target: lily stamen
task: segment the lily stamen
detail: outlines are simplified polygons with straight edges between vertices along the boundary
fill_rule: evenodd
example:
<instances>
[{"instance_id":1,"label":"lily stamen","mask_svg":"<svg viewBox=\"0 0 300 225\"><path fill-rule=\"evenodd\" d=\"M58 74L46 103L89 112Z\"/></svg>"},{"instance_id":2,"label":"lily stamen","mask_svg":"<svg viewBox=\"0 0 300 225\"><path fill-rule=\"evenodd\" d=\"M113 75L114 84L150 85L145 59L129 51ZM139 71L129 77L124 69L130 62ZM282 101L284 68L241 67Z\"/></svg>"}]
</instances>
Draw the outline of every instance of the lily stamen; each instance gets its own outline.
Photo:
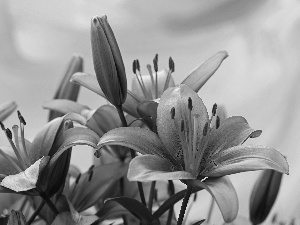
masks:
<instances>
[{"instance_id":1,"label":"lily stamen","mask_svg":"<svg viewBox=\"0 0 300 225\"><path fill-rule=\"evenodd\" d=\"M21 155L20 150L20 149L16 147L16 146L12 140L12 134L10 130L10 129L7 128L5 131L8 140L18 160L22 169L24 170L28 167L25 165L25 161Z\"/></svg>"},{"instance_id":2,"label":"lily stamen","mask_svg":"<svg viewBox=\"0 0 300 225\"><path fill-rule=\"evenodd\" d=\"M155 98L158 98L158 79L157 75L158 69L158 54L156 54L154 59L153 60L153 64L156 76L155 87Z\"/></svg>"},{"instance_id":3,"label":"lily stamen","mask_svg":"<svg viewBox=\"0 0 300 225\"><path fill-rule=\"evenodd\" d=\"M175 65L173 60L170 56L169 61L169 69L166 81L165 80L164 91L169 87L169 83L170 81L171 75L175 70Z\"/></svg>"},{"instance_id":4,"label":"lily stamen","mask_svg":"<svg viewBox=\"0 0 300 225\"><path fill-rule=\"evenodd\" d=\"M26 122L24 118L21 114L20 111L17 111L20 123L21 136L21 140L24 152L25 155L28 160L29 158L29 156L27 151L25 142L24 127L26 124Z\"/></svg>"},{"instance_id":5,"label":"lily stamen","mask_svg":"<svg viewBox=\"0 0 300 225\"><path fill-rule=\"evenodd\" d=\"M150 98L149 98L148 92L144 83L143 80L140 70L140 67L139 60L137 59L133 61L133 72L135 75L138 81L140 87L142 91L145 98L146 99L151 99L151 95ZM138 70L138 74L137 72Z\"/></svg>"},{"instance_id":6,"label":"lily stamen","mask_svg":"<svg viewBox=\"0 0 300 225\"><path fill-rule=\"evenodd\" d=\"M155 86L154 79L151 66L150 64L147 64L147 68L151 79L153 89ZM155 98L155 96L152 97Z\"/></svg>"}]
</instances>

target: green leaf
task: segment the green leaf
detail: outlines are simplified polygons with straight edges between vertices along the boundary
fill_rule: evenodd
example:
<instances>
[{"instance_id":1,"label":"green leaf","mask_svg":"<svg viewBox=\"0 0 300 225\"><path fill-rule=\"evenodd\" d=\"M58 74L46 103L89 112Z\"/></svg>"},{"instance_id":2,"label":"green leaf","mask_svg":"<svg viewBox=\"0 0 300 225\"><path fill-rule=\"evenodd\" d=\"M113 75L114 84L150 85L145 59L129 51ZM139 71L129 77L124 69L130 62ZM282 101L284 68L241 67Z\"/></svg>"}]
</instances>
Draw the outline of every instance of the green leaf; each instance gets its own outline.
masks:
<instances>
[{"instance_id":1,"label":"green leaf","mask_svg":"<svg viewBox=\"0 0 300 225\"><path fill-rule=\"evenodd\" d=\"M145 224L154 225L159 224L159 222L149 211L142 203L137 200L127 197L119 197L115 198L107 200L107 201L111 201L119 203L121 205L129 211L141 221L141 223Z\"/></svg>"},{"instance_id":2,"label":"green leaf","mask_svg":"<svg viewBox=\"0 0 300 225\"><path fill-rule=\"evenodd\" d=\"M213 56L207 60L201 65L198 67L185 78L181 83L181 84L185 84L187 85L196 92L198 92L201 88L215 72L219 67L223 61L225 59L228 57L228 53L225 51L220 51Z\"/></svg>"},{"instance_id":3,"label":"green leaf","mask_svg":"<svg viewBox=\"0 0 300 225\"><path fill-rule=\"evenodd\" d=\"M98 166L93 169L92 176L90 171L82 174L77 185L75 182L71 187L70 190L75 188L75 192L72 197L69 195L70 200L74 206L78 211L82 211L90 207L98 201L99 199L106 198L108 193L117 180L124 176L127 172L128 164L120 162L115 162L117 163L112 163Z\"/></svg>"}]
</instances>

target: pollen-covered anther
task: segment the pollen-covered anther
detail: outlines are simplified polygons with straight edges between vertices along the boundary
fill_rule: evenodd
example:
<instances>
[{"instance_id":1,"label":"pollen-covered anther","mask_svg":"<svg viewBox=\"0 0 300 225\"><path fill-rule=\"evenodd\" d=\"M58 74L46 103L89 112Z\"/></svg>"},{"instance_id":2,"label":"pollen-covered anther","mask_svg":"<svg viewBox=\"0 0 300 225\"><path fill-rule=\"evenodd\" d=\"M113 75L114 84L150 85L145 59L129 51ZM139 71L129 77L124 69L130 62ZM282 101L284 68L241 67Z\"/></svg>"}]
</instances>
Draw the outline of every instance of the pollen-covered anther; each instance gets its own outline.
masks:
<instances>
[{"instance_id":1,"label":"pollen-covered anther","mask_svg":"<svg viewBox=\"0 0 300 225\"><path fill-rule=\"evenodd\" d=\"M153 60L153 64L155 72L158 72L158 54L156 54Z\"/></svg>"},{"instance_id":2,"label":"pollen-covered anther","mask_svg":"<svg viewBox=\"0 0 300 225\"><path fill-rule=\"evenodd\" d=\"M217 108L217 106L216 102L213 106L212 111L212 116L215 116L216 114Z\"/></svg>"},{"instance_id":3,"label":"pollen-covered anther","mask_svg":"<svg viewBox=\"0 0 300 225\"><path fill-rule=\"evenodd\" d=\"M176 71L175 70L175 65L173 60L171 56L169 59L169 70L172 72Z\"/></svg>"},{"instance_id":4,"label":"pollen-covered anther","mask_svg":"<svg viewBox=\"0 0 300 225\"><path fill-rule=\"evenodd\" d=\"M176 108L172 107L170 113L171 115L171 119L174 119L175 117L175 109Z\"/></svg>"},{"instance_id":5,"label":"pollen-covered anther","mask_svg":"<svg viewBox=\"0 0 300 225\"><path fill-rule=\"evenodd\" d=\"M10 138L8 139L12 140L12 133L10 129L8 128L7 127L5 131L7 138Z\"/></svg>"},{"instance_id":6,"label":"pollen-covered anther","mask_svg":"<svg viewBox=\"0 0 300 225\"><path fill-rule=\"evenodd\" d=\"M181 132L184 132L184 128L185 130L184 125L184 120L181 120Z\"/></svg>"},{"instance_id":7,"label":"pollen-covered anther","mask_svg":"<svg viewBox=\"0 0 300 225\"><path fill-rule=\"evenodd\" d=\"M220 126L220 117L218 115L216 118L216 128L217 130Z\"/></svg>"},{"instance_id":8,"label":"pollen-covered anther","mask_svg":"<svg viewBox=\"0 0 300 225\"><path fill-rule=\"evenodd\" d=\"M140 73L140 64L138 59L134 60L136 61L136 68Z\"/></svg>"},{"instance_id":9,"label":"pollen-covered anther","mask_svg":"<svg viewBox=\"0 0 300 225\"><path fill-rule=\"evenodd\" d=\"M191 112L193 108L192 101L192 100L189 96L188 101L188 108Z\"/></svg>"},{"instance_id":10,"label":"pollen-covered anther","mask_svg":"<svg viewBox=\"0 0 300 225\"><path fill-rule=\"evenodd\" d=\"M80 172L76 178L75 182L77 185L81 177L81 173Z\"/></svg>"},{"instance_id":11,"label":"pollen-covered anther","mask_svg":"<svg viewBox=\"0 0 300 225\"><path fill-rule=\"evenodd\" d=\"M203 130L203 136L206 136L208 131L208 126L209 126L208 122L206 122L204 127Z\"/></svg>"},{"instance_id":12,"label":"pollen-covered anther","mask_svg":"<svg viewBox=\"0 0 300 225\"><path fill-rule=\"evenodd\" d=\"M21 123L24 125L26 125L26 122L24 118L21 114L19 110L17 112L19 120L20 120L20 124Z\"/></svg>"},{"instance_id":13,"label":"pollen-covered anther","mask_svg":"<svg viewBox=\"0 0 300 225\"><path fill-rule=\"evenodd\" d=\"M90 182L93 176L94 170L93 172L94 166L93 164L89 169L88 172L89 175L88 180Z\"/></svg>"}]
</instances>

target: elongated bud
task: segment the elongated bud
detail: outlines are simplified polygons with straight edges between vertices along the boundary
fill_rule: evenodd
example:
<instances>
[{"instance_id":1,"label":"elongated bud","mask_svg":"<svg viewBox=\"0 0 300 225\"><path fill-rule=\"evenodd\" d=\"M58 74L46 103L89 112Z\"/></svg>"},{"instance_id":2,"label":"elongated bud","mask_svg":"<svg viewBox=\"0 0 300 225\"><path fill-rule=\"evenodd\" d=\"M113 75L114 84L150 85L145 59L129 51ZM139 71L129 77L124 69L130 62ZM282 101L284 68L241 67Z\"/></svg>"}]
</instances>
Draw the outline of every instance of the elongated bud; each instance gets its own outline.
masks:
<instances>
[{"instance_id":1,"label":"elongated bud","mask_svg":"<svg viewBox=\"0 0 300 225\"><path fill-rule=\"evenodd\" d=\"M17 107L16 103L14 101L11 101L4 103L0 105L0 121L4 121Z\"/></svg>"},{"instance_id":2,"label":"elongated bud","mask_svg":"<svg viewBox=\"0 0 300 225\"><path fill-rule=\"evenodd\" d=\"M118 106L122 105L125 102L127 94L127 81L125 71L125 69L120 51L116 40L113 32L107 20L106 16L101 17L95 16L97 17L92 18L91 25L91 41L93 57L94 68L97 78L99 84L108 101L110 101L113 105Z\"/></svg>"},{"instance_id":3,"label":"elongated bud","mask_svg":"<svg viewBox=\"0 0 300 225\"><path fill-rule=\"evenodd\" d=\"M66 71L63 75L62 79L56 92L53 98L54 99L67 99L73 101L77 101L80 89L80 85L73 83L71 83L70 80L71 79L73 74L77 72L83 72L83 59L82 57L78 55L74 55L71 59L67 67ZM60 117L64 115L65 114L52 110L50 110L48 118L48 122L58 117Z\"/></svg>"},{"instance_id":4,"label":"elongated bud","mask_svg":"<svg viewBox=\"0 0 300 225\"><path fill-rule=\"evenodd\" d=\"M282 173L272 170L265 170L256 182L252 191L250 201L250 219L252 223L252 224L256 225L257 224L261 224L267 217L276 199L280 186L282 177Z\"/></svg>"},{"instance_id":5,"label":"elongated bud","mask_svg":"<svg viewBox=\"0 0 300 225\"><path fill-rule=\"evenodd\" d=\"M26 220L23 214L19 211L11 210L11 212L8 223L6 224L9 225L24 225L26 224Z\"/></svg>"}]
</instances>

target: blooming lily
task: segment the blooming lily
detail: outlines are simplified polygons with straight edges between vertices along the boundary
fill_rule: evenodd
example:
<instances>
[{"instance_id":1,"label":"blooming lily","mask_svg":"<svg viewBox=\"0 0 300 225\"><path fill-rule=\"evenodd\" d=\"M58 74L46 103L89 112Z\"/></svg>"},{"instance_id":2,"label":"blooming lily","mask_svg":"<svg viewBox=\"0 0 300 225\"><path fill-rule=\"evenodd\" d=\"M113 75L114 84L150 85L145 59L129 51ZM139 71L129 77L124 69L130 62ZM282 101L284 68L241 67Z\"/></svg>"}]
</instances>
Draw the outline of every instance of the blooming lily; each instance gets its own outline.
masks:
<instances>
[{"instance_id":1,"label":"blooming lily","mask_svg":"<svg viewBox=\"0 0 300 225\"><path fill-rule=\"evenodd\" d=\"M260 146L248 146L242 145L248 138L260 136L261 131L250 128L246 120L242 117L238 116L231 117L221 122L217 117L215 124L211 124L212 119L208 115L207 110L200 97L190 88L186 85L181 85L178 87L167 89L163 94L160 100L157 111L157 134L147 129L135 128L117 128L105 134L100 140L98 144L98 149L105 145L123 145L144 154L133 159L130 164L128 174L129 180L140 181L167 180L174 180L179 179L188 185L188 187L201 187L209 191L216 201L226 222L233 221L236 217L238 210L238 204L237 195L235 190L227 175L241 172L265 169L273 169L279 172L288 173L288 165L284 157L276 150L272 148ZM212 111L212 117L216 115L216 104Z\"/></svg>"},{"instance_id":2,"label":"blooming lily","mask_svg":"<svg viewBox=\"0 0 300 225\"><path fill-rule=\"evenodd\" d=\"M22 115L18 112L20 123L20 131L21 135L19 138L19 127L16 125L13 126L13 133L1 123L2 129L5 131L11 146L9 147L0 147L0 192L22 192L29 195L38 195L42 192L46 192L50 197L53 193L49 193L49 189L53 190L56 189L53 185L57 186L64 171L60 171L59 177L56 177L58 181L53 183L52 174L56 174L56 162L63 153L71 147L75 145L89 145L94 147L98 140L98 136L90 130L78 127L65 130L65 127L69 127L71 121L75 121L79 123L84 123L85 119L79 115L75 114L67 114L66 116L58 118L48 123L38 134L34 139L32 143L25 139L24 134L24 126L26 123ZM44 176L39 176L42 172Z\"/></svg>"},{"instance_id":3,"label":"blooming lily","mask_svg":"<svg viewBox=\"0 0 300 225\"><path fill-rule=\"evenodd\" d=\"M196 92L198 92L200 89L206 82L215 72L219 67L223 61L229 55L224 51L220 51L207 60L188 75L180 84L186 84ZM134 88L134 91L127 90L127 96L126 100L122 106L125 112L137 118L141 117L137 111L138 105L142 102L148 99L139 94L142 91L138 88ZM75 73L71 79L71 82L78 84L90 90L103 97L106 97L98 84L96 76L91 74L83 73ZM158 76L157 89L160 90L164 90L164 86L168 77L166 70L162 70L164 71L158 72L157 78ZM145 87L148 89L148 87L155 87L151 83L150 75L143 75ZM52 100L51 102L47 102L46 108L51 109L52 102L58 101L60 100ZM171 75L169 82L169 86L173 86L174 84L172 76ZM55 110L59 110L59 107L52 108ZM157 95L157 99L160 95ZM161 94L162 91L158 92ZM55 102L53 104L55 107ZM136 81L133 82L136 83Z\"/></svg>"}]
</instances>

